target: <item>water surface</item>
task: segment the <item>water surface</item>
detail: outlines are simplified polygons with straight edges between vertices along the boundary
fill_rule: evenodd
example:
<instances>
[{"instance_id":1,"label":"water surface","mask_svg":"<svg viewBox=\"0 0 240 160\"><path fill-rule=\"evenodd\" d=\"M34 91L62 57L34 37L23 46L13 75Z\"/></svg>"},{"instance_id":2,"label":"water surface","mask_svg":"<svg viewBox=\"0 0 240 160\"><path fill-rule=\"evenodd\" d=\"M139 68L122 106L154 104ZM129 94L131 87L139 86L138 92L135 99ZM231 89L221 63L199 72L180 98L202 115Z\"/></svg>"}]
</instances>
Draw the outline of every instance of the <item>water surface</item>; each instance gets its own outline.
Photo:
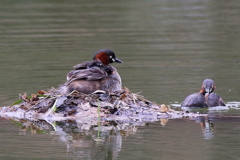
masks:
<instances>
[{"instance_id":1,"label":"water surface","mask_svg":"<svg viewBox=\"0 0 240 160\"><path fill-rule=\"evenodd\" d=\"M240 1L234 0L229 2L208 0L200 1L195 0L147 1L86 1L66 1L62 0L44 1L28 0L20 1L0 1L0 46L1 80L0 96L1 106L8 106L18 99L18 94L26 92L30 94L56 86L65 82L65 74L71 70L73 65L91 59L94 53L100 49L107 48L114 51L123 64L112 64L118 69L124 85L134 92L139 92L147 98L160 104L179 104L189 94L199 91L203 80L207 78L213 79L218 87L216 91L227 103L240 100L240 74L239 70L240 60L239 48L240 38ZM19 127L9 121L2 119L0 132L1 136L1 156L5 159L13 159L17 157L24 159L44 159L95 159L99 156L103 159L196 159L236 159L239 155L238 118L221 119L213 120L214 127L206 131L200 125L209 124L208 120L201 121L184 119L180 120L169 120L164 128L159 122L140 127L134 132L128 135L118 135L121 133L106 133L104 141L97 143L93 138L97 133L90 133L86 136L70 138L71 143L77 142L72 148L57 134L49 132L37 133L31 133L29 129L23 134L19 131ZM235 109L212 113L224 116L233 116L237 117L240 113L237 104ZM86 132L76 133L82 135ZM112 140L113 144L106 140Z\"/></svg>"}]
</instances>

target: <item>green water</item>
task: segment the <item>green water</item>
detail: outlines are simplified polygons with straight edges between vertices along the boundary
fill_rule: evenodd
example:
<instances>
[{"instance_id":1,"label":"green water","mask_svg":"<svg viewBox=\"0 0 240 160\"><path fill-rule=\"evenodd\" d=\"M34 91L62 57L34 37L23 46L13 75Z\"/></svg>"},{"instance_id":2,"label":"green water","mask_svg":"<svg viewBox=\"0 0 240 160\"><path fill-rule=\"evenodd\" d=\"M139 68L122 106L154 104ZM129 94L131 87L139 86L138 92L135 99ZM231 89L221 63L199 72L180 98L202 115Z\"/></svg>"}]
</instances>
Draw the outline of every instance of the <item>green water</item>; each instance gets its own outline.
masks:
<instances>
[{"instance_id":1,"label":"green water","mask_svg":"<svg viewBox=\"0 0 240 160\"><path fill-rule=\"evenodd\" d=\"M139 92L148 99L159 103L179 105L187 95L199 91L203 80L207 78L213 79L217 86L216 91L228 104L233 101L240 102L240 56L239 52L240 48L240 2L236 0L228 1L197 1L193 0L133 1L94 1L90 0L72 1L56 0L50 1L22 0L0 1L0 72L1 76L0 99L0 106L8 106L18 99L18 94L26 92L29 94L55 87L65 82L65 75L71 70L73 65L91 59L94 53L100 49L107 48L114 51L123 64L112 64L118 69L124 85L134 92ZM123 159L216 159L220 160L231 159L236 159L240 156L239 151L240 138L238 136L240 131L238 119L224 120L217 120L212 127L203 129L201 125L206 124L195 120L181 119L168 121L164 128L159 122L140 127L134 132L130 134L106 133L104 141L98 143L92 139L97 134L84 132L71 134L66 136L53 133L33 134L29 130L25 133L19 132L19 127L7 120L1 118L0 141L0 157L8 160L17 158L22 159ZM216 113L223 115L240 115L240 111L236 108L227 111Z\"/></svg>"}]
</instances>

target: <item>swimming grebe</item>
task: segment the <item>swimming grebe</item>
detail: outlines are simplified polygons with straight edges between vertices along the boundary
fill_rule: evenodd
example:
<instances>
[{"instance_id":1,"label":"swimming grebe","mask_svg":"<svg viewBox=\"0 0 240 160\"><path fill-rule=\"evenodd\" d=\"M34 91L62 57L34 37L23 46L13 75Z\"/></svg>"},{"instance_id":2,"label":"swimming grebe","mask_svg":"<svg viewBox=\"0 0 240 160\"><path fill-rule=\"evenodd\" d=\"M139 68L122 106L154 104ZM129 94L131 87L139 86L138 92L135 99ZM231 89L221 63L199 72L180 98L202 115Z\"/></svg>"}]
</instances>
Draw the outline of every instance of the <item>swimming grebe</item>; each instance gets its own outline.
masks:
<instances>
[{"instance_id":1,"label":"swimming grebe","mask_svg":"<svg viewBox=\"0 0 240 160\"><path fill-rule=\"evenodd\" d=\"M192 94L186 97L184 101L182 102L181 107L196 107L200 108L209 107L221 106L225 106L225 102L223 101L221 97L220 97L215 93L213 93L216 88L216 86L213 80L209 79L205 79L203 82L201 90L197 93Z\"/></svg>"},{"instance_id":2,"label":"swimming grebe","mask_svg":"<svg viewBox=\"0 0 240 160\"><path fill-rule=\"evenodd\" d=\"M92 61L87 61L80 64L75 65L74 68L76 70L70 71L67 75L67 80L60 88L61 95L62 94L68 94L75 90L80 92L83 93L88 94L92 93L97 90L101 90L113 92L122 89L122 85L121 78L117 71L113 66L109 65L109 63L113 63L115 62L119 63L123 63L121 60L117 59L114 52L106 49L102 49L97 52L94 56Z\"/></svg>"}]
</instances>

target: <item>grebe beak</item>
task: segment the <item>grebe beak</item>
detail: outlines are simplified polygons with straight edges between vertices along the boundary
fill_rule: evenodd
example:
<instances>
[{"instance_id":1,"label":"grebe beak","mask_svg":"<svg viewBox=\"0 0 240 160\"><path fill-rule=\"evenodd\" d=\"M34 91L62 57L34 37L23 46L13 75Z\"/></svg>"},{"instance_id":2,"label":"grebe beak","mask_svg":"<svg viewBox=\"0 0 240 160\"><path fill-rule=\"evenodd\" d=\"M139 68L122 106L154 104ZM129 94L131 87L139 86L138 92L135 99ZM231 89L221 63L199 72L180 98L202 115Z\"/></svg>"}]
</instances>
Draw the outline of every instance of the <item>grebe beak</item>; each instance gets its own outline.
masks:
<instances>
[{"instance_id":1,"label":"grebe beak","mask_svg":"<svg viewBox=\"0 0 240 160\"><path fill-rule=\"evenodd\" d=\"M206 87L205 90L206 91L205 98L207 98L213 90L213 88L211 87Z\"/></svg>"},{"instance_id":2,"label":"grebe beak","mask_svg":"<svg viewBox=\"0 0 240 160\"><path fill-rule=\"evenodd\" d=\"M112 58L112 61L118 63L123 63L120 59L114 58Z\"/></svg>"}]
</instances>

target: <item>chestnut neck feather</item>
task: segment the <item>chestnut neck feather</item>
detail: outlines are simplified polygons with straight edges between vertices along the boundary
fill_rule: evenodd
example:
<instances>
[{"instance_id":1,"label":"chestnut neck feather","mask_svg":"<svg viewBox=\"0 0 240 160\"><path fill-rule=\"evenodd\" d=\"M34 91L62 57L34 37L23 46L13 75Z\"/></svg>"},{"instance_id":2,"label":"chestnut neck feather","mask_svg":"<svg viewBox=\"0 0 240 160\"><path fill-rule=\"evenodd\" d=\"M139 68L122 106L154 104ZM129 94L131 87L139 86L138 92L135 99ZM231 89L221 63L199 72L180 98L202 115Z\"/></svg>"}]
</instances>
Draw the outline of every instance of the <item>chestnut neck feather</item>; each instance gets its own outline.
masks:
<instances>
[{"instance_id":1,"label":"chestnut neck feather","mask_svg":"<svg viewBox=\"0 0 240 160\"><path fill-rule=\"evenodd\" d=\"M99 59L104 65L108 65L110 62L109 63L109 58L107 54L103 52L98 53L96 56L95 55L93 59L95 60Z\"/></svg>"}]
</instances>

